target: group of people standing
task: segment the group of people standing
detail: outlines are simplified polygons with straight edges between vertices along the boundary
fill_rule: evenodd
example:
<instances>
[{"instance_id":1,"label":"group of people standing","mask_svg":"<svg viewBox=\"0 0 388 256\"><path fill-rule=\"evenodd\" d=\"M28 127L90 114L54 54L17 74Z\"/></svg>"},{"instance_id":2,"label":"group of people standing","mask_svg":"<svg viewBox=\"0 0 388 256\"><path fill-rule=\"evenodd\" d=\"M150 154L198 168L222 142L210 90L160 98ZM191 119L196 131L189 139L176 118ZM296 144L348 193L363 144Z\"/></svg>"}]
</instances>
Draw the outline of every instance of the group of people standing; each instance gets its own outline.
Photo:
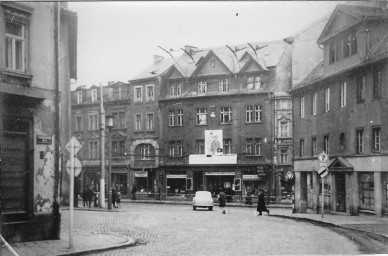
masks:
<instances>
[{"instance_id":1,"label":"group of people standing","mask_svg":"<svg viewBox=\"0 0 388 256\"><path fill-rule=\"evenodd\" d=\"M98 204L99 192L92 188L90 185L86 187L86 188L82 193L83 206L85 207L89 207L89 209L92 205L92 201L94 203L94 207L98 207Z\"/></svg>"},{"instance_id":2,"label":"group of people standing","mask_svg":"<svg viewBox=\"0 0 388 256\"><path fill-rule=\"evenodd\" d=\"M265 198L263 189L260 189L259 191L258 200L257 211L259 214L257 215L262 215L262 212L267 212L268 216L270 212L266 207ZM220 193L219 193L217 198L219 202L219 206L222 211L222 214L226 214L226 209L225 211L226 203L226 196L224 188L220 189ZM252 204L251 202L250 204Z\"/></svg>"}]
</instances>

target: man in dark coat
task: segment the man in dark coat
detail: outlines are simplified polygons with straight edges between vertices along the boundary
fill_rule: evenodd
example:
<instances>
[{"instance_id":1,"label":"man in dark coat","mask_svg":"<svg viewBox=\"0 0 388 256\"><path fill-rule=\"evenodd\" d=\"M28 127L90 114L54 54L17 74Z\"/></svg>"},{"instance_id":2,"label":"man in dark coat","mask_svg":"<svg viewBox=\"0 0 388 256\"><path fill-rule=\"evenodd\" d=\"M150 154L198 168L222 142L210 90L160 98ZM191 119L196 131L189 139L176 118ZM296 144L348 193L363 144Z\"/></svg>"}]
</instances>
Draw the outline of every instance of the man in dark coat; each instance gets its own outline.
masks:
<instances>
[{"instance_id":1,"label":"man in dark coat","mask_svg":"<svg viewBox=\"0 0 388 256\"><path fill-rule=\"evenodd\" d=\"M226 195L224 191L224 189L221 189L219 194L218 195L219 207L221 208L222 212L222 214L226 214L225 210L226 202Z\"/></svg>"},{"instance_id":2,"label":"man in dark coat","mask_svg":"<svg viewBox=\"0 0 388 256\"><path fill-rule=\"evenodd\" d=\"M258 196L258 201L257 210L259 213L259 215L262 215L262 212L265 211L269 214L270 211L266 208L265 202L264 191L265 190L261 189Z\"/></svg>"}]
</instances>

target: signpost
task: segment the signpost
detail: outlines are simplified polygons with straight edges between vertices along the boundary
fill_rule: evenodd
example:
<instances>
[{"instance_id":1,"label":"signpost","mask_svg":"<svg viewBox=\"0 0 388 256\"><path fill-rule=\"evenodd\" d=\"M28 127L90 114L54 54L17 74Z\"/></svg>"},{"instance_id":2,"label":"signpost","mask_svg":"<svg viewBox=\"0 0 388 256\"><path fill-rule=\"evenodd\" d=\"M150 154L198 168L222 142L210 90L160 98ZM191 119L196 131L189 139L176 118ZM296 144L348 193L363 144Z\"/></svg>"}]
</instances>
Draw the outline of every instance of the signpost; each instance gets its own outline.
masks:
<instances>
[{"instance_id":1,"label":"signpost","mask_svg":"<svg viewBox=\"0 0 388 256\"><path fill-rule=\"evenodd\" d=\"M81 165L80 161L76 158L75 159L75 154L77 154L81 147L81 145L77 139L73 136L70 140L66 145L65 147L70 153L70 160L67 162L66 167L68 174L69 172L70 178L70 193L69 198L70 208L70 212L69 225L70 223L69 232L69 248L72 249L73 247L73 237L74 221L73 223L74 217L74 175L75 169L77 174L76 176L78 176L81 170Z\"/></svg>"},{"instance_id":2,"label":"signpost","mask_svg":"<svg viewBox=\"0 0 388 256\"><path fill-rule=\"evenodd\" d=\"M320 166L322 167L318 170L318 174L321 176L322 186L322 198L321 202L322 206L322 218L324 218L324 178L328 173L328 169L326 168L327 164L328 156L325 152L323 152L318 155L318 159L320 162Z\"/></svg>"}]
</instances>

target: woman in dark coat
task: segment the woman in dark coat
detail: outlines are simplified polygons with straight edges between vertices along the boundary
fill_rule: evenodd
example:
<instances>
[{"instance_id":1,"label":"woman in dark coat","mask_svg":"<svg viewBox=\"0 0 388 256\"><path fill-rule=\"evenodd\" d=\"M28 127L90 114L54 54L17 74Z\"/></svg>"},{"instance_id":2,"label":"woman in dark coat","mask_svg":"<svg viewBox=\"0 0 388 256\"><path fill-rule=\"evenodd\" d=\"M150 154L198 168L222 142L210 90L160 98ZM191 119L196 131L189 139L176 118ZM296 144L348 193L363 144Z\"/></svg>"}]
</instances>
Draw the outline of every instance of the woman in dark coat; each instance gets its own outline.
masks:
<instances>
[{"instance_id":1,"label":"woman in dark coat","mask_svg":"<svg viewBox=\"0 0 388 256\"><path fill-rule=\"evenodd\" d=\"M226 195L224 191L224 189L221 189L219 194L218 195L219 207L221 208L222 212L222 214L226 214L225 209L224 209L226 205Z\"/></svg>"},{"instance_id":2,"label":"woman in dark coat","mask_svg":"<svg viewBox=\"0 0 388 256\"><path fill-rule=\"evenodd\" d=\"M113 207L117 208L116 201L116 196L117 198L116 191L113 187L112 192L112 203Z\"/></svg>"},{"instance_id":3,"label":"woman in dark coat","mask_svg":"<svg viewBox=\"0 0 388 256\"><path fill-rule=\"evenodd\" d=\"M257 210L259 213L259 215L262 215L262 212L265 211L268 213L269 216L269 211L266 207L265 202L264 191L265 190L261 189L258 196L258 201Z\"/></svg>"}]
</instances>

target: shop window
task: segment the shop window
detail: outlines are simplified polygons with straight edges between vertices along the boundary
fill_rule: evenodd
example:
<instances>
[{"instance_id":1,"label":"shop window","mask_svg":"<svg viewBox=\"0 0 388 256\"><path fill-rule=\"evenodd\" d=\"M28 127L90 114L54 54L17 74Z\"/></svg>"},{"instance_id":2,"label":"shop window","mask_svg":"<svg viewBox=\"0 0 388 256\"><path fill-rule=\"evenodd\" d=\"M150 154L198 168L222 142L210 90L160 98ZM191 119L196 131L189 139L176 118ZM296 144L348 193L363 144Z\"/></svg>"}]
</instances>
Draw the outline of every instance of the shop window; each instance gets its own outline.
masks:
<instances>
[{"instance_id":1,"label":"shop window","mask_svg":"<svg viewBox=\"0 0 388 256\"><path fill-rule=\"evenodd\" d=\"M363 209L369 210L373 210L375 201L374 194L374 178L373 173L360 173L359 180L360 180L359 189L360 208Z\"/></svg>"},{"instance_id":2,"label":"shop window","mask_svg":"<svg viewBox=\"0 0 388 256\"><path fill-rule=\"evenodd\" d=\"M241 191L241 178L235 178L234 181L233 190L236 191Z\"/></svg>"}]
</instances>

